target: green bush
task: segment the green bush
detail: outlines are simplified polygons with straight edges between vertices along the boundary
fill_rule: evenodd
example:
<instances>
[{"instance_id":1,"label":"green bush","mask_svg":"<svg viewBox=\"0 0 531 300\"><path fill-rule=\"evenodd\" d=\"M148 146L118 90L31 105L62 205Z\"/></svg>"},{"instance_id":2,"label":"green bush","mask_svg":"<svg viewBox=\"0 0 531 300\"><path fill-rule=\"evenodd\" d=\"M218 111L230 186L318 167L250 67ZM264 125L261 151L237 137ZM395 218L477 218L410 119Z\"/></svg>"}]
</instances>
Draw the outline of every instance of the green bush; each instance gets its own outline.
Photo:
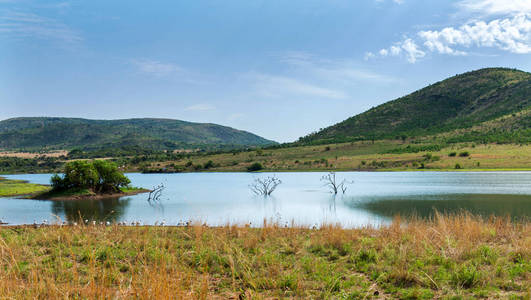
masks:
<instances>
[{"instance_id":1,"label":"green bush","mask_svg":"<svg viewBox=\"0 0 531 300\"><path fill-rule=\"evenodd\" d=\"M458 163L455 164L455 169L462 169L461 165Z\"/></svg>"},{"instance_id":2,"label":"green bush","mask_svg":"<svg viewBox=\"0 0 531 300\"><path fill-rule=\"evenodd\" d=\"M52 176L51 183L53 190L58 191L74 189L88 189L98 193L111 192L116 192L120 191L120 187L124 187L130 184L130 180L118 170L116 165L109 161L98 160L94 161L76 161L67 163L64 168L64 175L62 176L56 174Z\"/></svg>"},{"instance_id":3,"label":"green bush","mask_svg":"<svg viewBox=\"0 0 531 300\"><path fill-rule=\"evenodd\" d=\"M254 163L247 168L248 171L253 172L262 170L263 168L262 164L261 164L257 162Z\"/></svg>"},{"instance_id":4,"label":"green bush","mask_svg":"<svg viewBox=\"0 0 531 300\"><path fill-rule=\"evenodd\" d=\"M447 155L450 157L454 157L458 154L456 152L452 152Z\"/></svg>"},{"instance_id":5,"label":"green bush","mask_svg":"<svg viewBox=\"0 0 531 300\"><path fill-rule=\"evenodd\" d=\"M204 164L203 168L205 169L209 169L215 166L214 165L214 164L212 160L210 160Z\"/></svg>"},{"instance_id":6,"label":"green bush","mask_svg":"<svg viewBox=\"0 0 531 300\"><path fill-rule=\"evenodd\" d=\"M463 157L467 157L471 154L467 151L465 151L458 154L460 155L458 156Z\"/></svg>"}]
</instances>

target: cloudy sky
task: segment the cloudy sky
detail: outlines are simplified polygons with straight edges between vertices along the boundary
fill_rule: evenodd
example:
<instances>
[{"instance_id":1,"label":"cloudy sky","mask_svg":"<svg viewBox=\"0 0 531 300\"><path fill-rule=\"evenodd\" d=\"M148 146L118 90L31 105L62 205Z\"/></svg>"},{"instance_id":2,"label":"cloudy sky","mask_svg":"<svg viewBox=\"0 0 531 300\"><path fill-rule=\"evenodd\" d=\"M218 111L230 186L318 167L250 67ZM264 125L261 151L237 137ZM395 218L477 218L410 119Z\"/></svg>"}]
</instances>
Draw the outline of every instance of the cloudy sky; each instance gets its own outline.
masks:
<instances>
[{"instance_id":1,"label":"cloudy sky","mask_svg":"<svg viewBox=\"0 0 531 300\"><path fill-rule=\"evenodd\" d=\"M140 117L157 117L216 123L247 130L277 141L289 141L450 76L479 68L501 66L531 71L531 0L470 0L448 1L404 0L311 0L115 1L101 0L73 1L0 0L0 120L20 116L57 116L108 119Z\"/></svg>"}]
</instances>

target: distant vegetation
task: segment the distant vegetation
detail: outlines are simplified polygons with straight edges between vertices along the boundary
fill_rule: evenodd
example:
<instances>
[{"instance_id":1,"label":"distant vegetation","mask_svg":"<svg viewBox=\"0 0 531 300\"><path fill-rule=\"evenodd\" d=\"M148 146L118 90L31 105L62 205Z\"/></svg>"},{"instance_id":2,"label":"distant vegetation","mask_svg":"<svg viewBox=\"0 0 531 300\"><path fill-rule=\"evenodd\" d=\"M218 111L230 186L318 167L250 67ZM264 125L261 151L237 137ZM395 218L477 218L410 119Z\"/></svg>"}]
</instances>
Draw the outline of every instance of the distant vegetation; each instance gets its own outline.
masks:
<instances>
[{"instance_id":1,"label":"distant vegetation","mask_svg":"<svg viewBox=\"0 0 531 300\"><path fill-rule=\"evenodd\" d=\"M231 149L257 146L272 145L276 143L248 132L214 124L194 123L177 120L162 119L93 120L69 118L15 118L0 122L0 149L34 150L51 149L65 149L69 150L77 148L81 150L97 151L108 156L116 156L115 148L123 152L131 151L137 154L141 151L158 150L200 149L204 150Z\"/></svg>"}]
</instances>

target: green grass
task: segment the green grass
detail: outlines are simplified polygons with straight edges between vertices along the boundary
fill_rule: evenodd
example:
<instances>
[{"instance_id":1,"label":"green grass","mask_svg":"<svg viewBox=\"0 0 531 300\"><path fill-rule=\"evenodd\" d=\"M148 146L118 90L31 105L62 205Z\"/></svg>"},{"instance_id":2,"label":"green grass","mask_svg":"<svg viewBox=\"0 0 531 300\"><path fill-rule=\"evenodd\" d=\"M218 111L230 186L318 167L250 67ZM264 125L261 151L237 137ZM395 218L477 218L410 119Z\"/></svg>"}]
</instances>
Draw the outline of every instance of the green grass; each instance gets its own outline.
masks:
<instances>
[{"instance_id":1,"label":"green grass","mask_svg":"<svg viewBox=\"0 0 531 300\"><path fill-rule=\"evenodd\" d=\"M384 140L372 142L358 142L312 146L300 146L286 148L195 156L176 160L145 163L144 165L127 165L129 171L137 171L142 168L158 169L163 168L188 172L206 171L211 172L245 172L253 163L260 163L263 167L262 171L276 172L295 171L488 171L494 171L531 170L531 146L516 144L486 144L464 143L442 145L438 148L428 147L434 143L416 144L408 149L440 149L435 151L401 152L396 149L406 149L409 144L394 140ZM212 160L212 166L207 169L201 167ZM458 156L466 151L469 156ZM462 168L456 169L457 163Z\"/></svg>"},{"instance_id":2,"label":"green grass","mask_svg":"<svg viewBox=\"0 0 531 300\"><path fill-rule=\"evenodd\" d=\"M335 226L325 226L317 230L305 228L283 228L269 224L262 228L227 226L211 228L200 225L185 227L158 227L86 226L0 227L0 290L0 294L8 298L19 298L208 299L266 299L277 298L322 299L368 299L372 298L403 299L462 299L479 298L502 299L529 299L531 275L531 227L529 223L513 223L509 219L497 218L486 220L467 215L445 216L437 215L435 219L403 221L397 217L391 225L380 228L343 229Z\"/></svg>"},{"instance_id":3,"label":"green grass","mask_svg":"<svg viewBox=\"0 0 531 300\"><path fill-rule=\"evenodd\" d=\"M48 191L50 188L46 186L37 184L32 184L22 180L10 180L0 177L0 197L15 196L36 194L37 193Z\"/></svg>"}]
</instances>

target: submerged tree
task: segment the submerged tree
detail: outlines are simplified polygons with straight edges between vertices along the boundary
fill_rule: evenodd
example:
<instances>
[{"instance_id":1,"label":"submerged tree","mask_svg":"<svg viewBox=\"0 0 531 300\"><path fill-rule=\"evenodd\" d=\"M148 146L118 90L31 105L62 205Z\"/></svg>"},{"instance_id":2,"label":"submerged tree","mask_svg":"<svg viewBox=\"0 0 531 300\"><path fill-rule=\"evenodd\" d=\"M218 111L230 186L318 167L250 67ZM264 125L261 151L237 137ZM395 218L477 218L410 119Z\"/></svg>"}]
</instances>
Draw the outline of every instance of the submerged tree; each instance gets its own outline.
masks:
<instances>
[{"instance_id":1,"label":"submerged tree","mask_svg":"<svg viewBox=\"0 0 531 300\"><path fill-rule=\"evenodd\" d=\"M344 195L347 189L347 184L349 184L354 183L348 181L344 179L340 182L339 183L336 179L336 174L335 172L331 172L321 177L321 181L323 181L325 186L329 188L333 194L337 194L340 190Z\"/></svg>"},{"instance_id":2,"label":"submerged tree","mask_svg":"<svg viewBox=\"0 0 531 300\"><path fill-rule=\"evenodd\" d=\"M249 186L253 193L257 195L269 196L282 182L282 181L274 176L267 176L269 177L263 179L261 178L256 178L250 186L249 184Z\"/></svg>"}]
</instances>

